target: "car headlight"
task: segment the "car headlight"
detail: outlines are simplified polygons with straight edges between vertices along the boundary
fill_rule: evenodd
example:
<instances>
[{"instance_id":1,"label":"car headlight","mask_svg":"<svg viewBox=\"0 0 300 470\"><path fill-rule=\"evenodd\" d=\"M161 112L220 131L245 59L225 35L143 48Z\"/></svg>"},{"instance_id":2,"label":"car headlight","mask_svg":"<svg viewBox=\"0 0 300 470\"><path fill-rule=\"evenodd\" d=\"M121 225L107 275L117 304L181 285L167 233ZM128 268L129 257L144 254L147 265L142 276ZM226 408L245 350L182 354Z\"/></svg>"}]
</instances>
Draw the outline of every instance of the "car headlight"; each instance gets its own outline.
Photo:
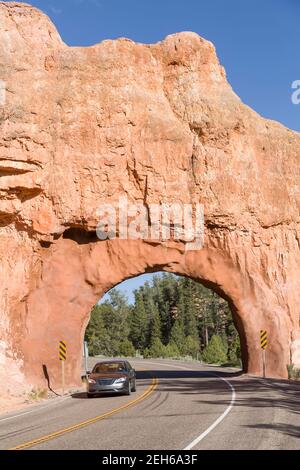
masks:
<instances>
[{"instance_id":1,"label":"car headlight","mask_svg":"<svg viewBox=\"0 0 300 470\"><path fill-rule=\"evenodd\" d=\"M96 382L94 379L90 378L88 378L88 383L95 384Z\"/></svg>"},{"instance_id":2,"label":"car headlight","mask_svg":"<svg viewBox=\"0 0 300 470\"><path fill-rule=\"evenodd\" d=\"M115 384L120 383L124 383L126 380L126 378L124 377L123 377L116 379L114 382Z\"/></svg>"}]
</instances>

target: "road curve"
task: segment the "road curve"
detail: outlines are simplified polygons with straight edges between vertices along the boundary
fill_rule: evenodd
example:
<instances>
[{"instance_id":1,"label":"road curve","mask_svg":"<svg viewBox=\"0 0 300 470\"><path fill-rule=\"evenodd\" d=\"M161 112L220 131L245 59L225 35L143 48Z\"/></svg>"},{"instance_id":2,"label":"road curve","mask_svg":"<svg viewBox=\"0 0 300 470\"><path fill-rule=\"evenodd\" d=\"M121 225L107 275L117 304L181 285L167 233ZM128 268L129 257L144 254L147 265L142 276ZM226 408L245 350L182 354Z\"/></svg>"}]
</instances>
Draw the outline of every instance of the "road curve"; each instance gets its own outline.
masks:
<instances>
[{"instance_id":1,"label":"road curve","mask_svg":"<svg viewBox=\"0 0 300 470\"><path fill-rule=\"evenodd\" d=\"M255 378L240 374L232 369L210 367L194 363L159 360L136 360L131 362L137 370L138 384L137 393L130 396L108 396L91 399L87 399L84 392L77 393L66 399L57 400L52 406L38 406L28 413L20 413L0 417L0 449L55 449L66 450L70 449L137 450L210 449L300 449L300 405L299 400L300 384L276 380Z\"/></svg>"}]
</instances>

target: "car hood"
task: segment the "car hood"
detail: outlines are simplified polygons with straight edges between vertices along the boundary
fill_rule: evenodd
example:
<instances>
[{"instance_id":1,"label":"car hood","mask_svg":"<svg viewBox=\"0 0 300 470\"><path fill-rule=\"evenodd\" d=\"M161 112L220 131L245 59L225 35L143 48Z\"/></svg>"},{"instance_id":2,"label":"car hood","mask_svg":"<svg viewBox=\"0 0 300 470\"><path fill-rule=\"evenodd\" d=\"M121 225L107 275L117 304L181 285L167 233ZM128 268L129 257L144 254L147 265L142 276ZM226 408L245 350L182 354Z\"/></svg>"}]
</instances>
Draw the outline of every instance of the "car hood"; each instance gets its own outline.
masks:
<instances>
[{"instance_id":1,"label":"car hood","mask_svg":"<svg viewBox=\"0 0 300 470\"><path fill-rule=\"evenodd\" d=\"M128 375L125 373L91 373L89 377L93 379L102 379L100 378L114 379L124 377L126 378Z\"/></svg>"}]
</instances>

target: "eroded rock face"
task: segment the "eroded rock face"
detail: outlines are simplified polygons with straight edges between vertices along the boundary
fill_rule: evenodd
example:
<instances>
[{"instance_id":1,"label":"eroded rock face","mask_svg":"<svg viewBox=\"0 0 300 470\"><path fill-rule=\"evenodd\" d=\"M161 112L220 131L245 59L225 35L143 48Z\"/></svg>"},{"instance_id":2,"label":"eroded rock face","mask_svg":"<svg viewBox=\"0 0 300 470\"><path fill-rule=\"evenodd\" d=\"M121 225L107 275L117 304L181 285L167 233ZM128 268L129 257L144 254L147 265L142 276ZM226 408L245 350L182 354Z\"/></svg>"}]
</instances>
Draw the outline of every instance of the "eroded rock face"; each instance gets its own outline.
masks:
<instances>
[{"instance_id":1,"label":"eroded rock face","mask_svg":"<svg viewBox=\"0 0 300 470\"><path fill-rule=\"evenodd\" d=\"M245 371L261 374L260 328L268 330L267 373L271 376L286 377L286 365L292 361L299 366L300 244L299 219L300 192L299 188L300 135L275 122L266 120L244 105L231 89L212 44L193 33L174 34L154 45L136 44L128 39L108 40L88 48L72 48L64 45L51 21L34 7L18 3L0 3L0 77L4 88L0 113L0 379L1 393L11 390L20 391L32 386L46 386L43 365L47 368L51 387L59 385L58 341L64 339L68 344L67 383L73 386L80 378L81 346L91 307L105 291L126 278L149 271L164 270L193 277L213 288L230 301L242 341ZM185 252L183 243L124 240L98 241L95 235L98 208L101 203L117 201L120 195L145 204L164 202L203 203L205 210L205 245L204 250Z\"/></svg>"}]
</instances>

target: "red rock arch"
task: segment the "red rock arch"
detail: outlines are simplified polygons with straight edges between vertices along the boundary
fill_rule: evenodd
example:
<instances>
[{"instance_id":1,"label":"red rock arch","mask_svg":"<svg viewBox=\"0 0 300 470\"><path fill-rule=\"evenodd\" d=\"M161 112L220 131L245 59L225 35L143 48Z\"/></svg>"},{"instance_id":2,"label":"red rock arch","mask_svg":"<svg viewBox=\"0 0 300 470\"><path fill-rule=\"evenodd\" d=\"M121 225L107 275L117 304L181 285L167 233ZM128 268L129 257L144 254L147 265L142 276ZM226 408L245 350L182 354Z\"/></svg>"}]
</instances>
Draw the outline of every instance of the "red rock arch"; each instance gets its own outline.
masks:
<instances>
[{"instance_id":1,"label":"red rock arch","mask_svg":"<svg viewBox=\"0 0 300 470\"><path fill-rule=\"evenodd\" d=\"M153 272L162 270L191 277L210 287L227 299L230 303L241 339L244 367L245 371L255 374L261 374L261 352L259 346L259 332L261 328L267 329L272 339L268 353L268 374L272 376L284 376L286 372L286 364L289 358L285 356L282 345L287 339L285 329L276 330L276 317L265 315L265 311L259 308L260 301L256 299L252 287L237 265L221 250L217 248L204 249L199 252L184 252L184 245L174 244L170 246L154 246L146 242L118 240L88 244L76 242L72 240L63 240L54 246L52 255L43 265L40 281L27 300L27 335L22 338L21 331L19 343L24 356L25 375L29 382L41 386L44 382L42 366L46 365L53 386L60 384L60 372L57 347L60 339L64 339L68 346L68 360L66 364L67 382L71 385L79 382L81 366L81 350L84 334L89 318L91 308L106 291L124 280L146 272Z\"/></svg>"},{"instance_id":2,"label":"red rock arch","mask_svg":"<svg viewBox=\"0 0 300 470\"><path fill-rule=\"evenodd\" d=\"M261 371L258 333L261 327L269 332L268 375L286 377L286 365L291 362L300 367L300 335L299 316L300 294L299 168L300 136L277 123L263 119L240 101L227 82L224 68L219 64L213 45L192 32L176 34L155 45L136 44L128 39L106 41L88 48L71 48L64 44L50 20L38 10L25 4L0 2L0 44L1 80L5 87L5 102L0 105L0 385L4 392L10 387L14 390L44 384L42 365L47 365L52 383L57 382L59 368L55 343L63 338L68 342L69 360L67 367L68 385L78 380L81 341L91 307L105 291L126 278L158 268L190 276L212 287L230 300L243 342L245 369L252 374ZM202 203L205 211L205 245L203 250L186 253L182 244L116 240L108 242L94 241L93 235L97 226L97 209L100 204L117 201L120 195L127 195L130 201L148 204L164 202Z\"/></svg>"}]
</instances>

